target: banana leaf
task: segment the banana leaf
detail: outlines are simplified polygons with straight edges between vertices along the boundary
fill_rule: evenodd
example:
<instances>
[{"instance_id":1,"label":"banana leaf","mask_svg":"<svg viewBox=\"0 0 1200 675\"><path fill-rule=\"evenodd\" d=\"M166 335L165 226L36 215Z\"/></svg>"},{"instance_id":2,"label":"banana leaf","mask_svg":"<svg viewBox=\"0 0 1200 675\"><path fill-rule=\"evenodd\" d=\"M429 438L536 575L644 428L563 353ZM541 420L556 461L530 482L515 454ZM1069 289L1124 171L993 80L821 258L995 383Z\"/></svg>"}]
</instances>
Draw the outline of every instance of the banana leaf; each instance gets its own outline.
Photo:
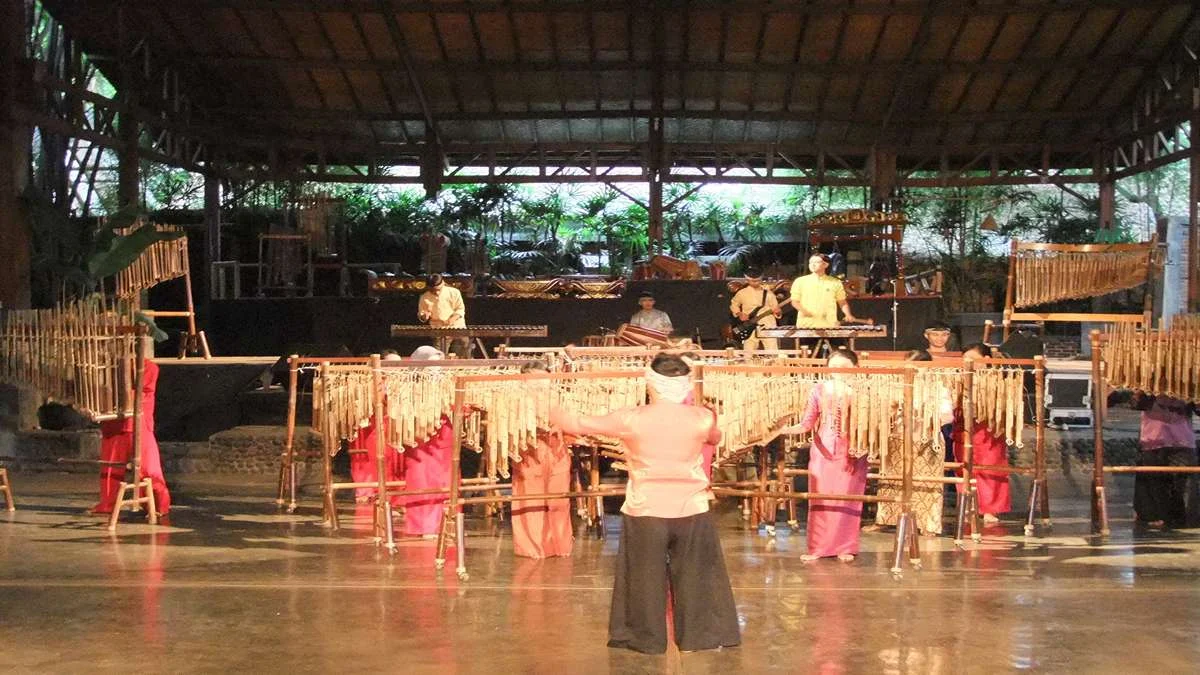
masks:
<instances>
[{"instance_id":1,"label":"banana leaf","mask_svg":"<svg viewBox=\"0 0 1200 675\"><path fill-rule=\"evenodd\" d=\"M148 326L151 336L156 343L166 341L169 337L167 333L157 326L153 318L140 311L135 312L135 321Z\"/></svg>"},{"instance_id":2,"label":"banana leaf","mask_svg":"<svg viewBox=\"0 0 1200 675\"><path fill-rule=\"evenodd\" d=\"M100 279L114 275L132 264L142 252L155 243L174 240L184 236L184 232L172 231L163 232L153 227L143 227L126 236L114 236L107 247L88 260L88 272L95 279ZM106 223L106 230L111 231Z\"/></svg>"}]
</instances>

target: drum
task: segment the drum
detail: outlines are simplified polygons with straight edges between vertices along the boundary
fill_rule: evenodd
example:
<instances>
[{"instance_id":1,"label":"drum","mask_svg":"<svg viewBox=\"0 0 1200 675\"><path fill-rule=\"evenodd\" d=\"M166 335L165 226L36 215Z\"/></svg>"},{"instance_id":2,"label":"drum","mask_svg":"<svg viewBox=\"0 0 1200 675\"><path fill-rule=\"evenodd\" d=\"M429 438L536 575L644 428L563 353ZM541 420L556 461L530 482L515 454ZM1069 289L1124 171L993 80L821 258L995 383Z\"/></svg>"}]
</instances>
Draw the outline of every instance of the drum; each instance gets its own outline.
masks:
<instances>
[{"instance_id":1,"label":"drum","mask_svg":"<svg viewBox=\"0 0 1200 675\"><path fill-rule=\"evenodd\" d=\"M664 347L668 345L668 334L650 329L623 323L616 332L616 345L623 345L649 347Z\"/></svg>"}]
</instances>

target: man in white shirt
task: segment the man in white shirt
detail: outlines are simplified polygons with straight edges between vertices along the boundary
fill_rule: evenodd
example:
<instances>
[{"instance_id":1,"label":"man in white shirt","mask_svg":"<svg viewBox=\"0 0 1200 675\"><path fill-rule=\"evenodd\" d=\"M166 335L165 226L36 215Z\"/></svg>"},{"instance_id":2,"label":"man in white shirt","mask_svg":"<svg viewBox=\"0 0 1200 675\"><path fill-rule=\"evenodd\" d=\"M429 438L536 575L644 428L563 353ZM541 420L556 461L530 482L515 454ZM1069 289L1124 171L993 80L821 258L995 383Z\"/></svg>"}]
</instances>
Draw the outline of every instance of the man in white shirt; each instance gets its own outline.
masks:
<instances>
[{"instance_id":1,"label":"man in white shirt","mask_svg":"<svg viewBox=\"0 0 1200 675\"><path fill-rule=\"evenodd\" d=\"M777 327L777 320L781 313L780 305L773 291L763 286L760 272L754 268L746 271L747 285L734 294L731 300L730 311L741 322L749 321L752 315L757 314L756 323L758 327ZM760 346L766 350L777 350L777 338L758 338L756 328L755 333L743 340L743 350L756 350Z\"/></svg>"},{"instance_id":2,"label":"man in white shirt","mask_svg":"<svg viewBox=\"0 0 1200 675\"><path fill-rule=\"evenodd\" d=\"M655 299L653 295L647 292L642 292L638 299L640 310L633 315L629 323L633 326L653 330L665 334L671 334L673 327L670 318L666 312L654 308L655 304Z\"/></svg>"},{"instance_id":3,"label":"man in white shirt","mask_svg":"<svg viewBox=\"0 0 1200 675\"><path fill-rule=\"evenodd\" d=\"M434 274L427 276L427 289L420 297L418 305L418 319L422 322L428 322L432 327L465 328L465 304L461 293L458 289L446 284L440 274ZM454 339L449 351L461 358L471 358L471 343L466 337ZM444 340L439 339L439 343L444 345Z\"/></svg>"}]
</instances>

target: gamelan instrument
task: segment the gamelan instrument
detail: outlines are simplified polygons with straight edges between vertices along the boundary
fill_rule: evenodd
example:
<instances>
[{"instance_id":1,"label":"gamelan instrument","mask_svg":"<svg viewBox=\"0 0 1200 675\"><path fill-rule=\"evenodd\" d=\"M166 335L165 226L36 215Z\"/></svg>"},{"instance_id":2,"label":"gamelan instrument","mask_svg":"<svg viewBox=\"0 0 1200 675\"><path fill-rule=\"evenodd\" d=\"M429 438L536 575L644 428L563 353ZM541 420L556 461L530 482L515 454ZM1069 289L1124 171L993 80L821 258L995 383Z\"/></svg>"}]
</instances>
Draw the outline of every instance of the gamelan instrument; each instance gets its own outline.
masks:
<instances>
[{"instance_id":1,"label":"gamelan instrument","mask_svg":"<svg viewBox=\"0 0 1200 675\"><path fill-rule=\"evenodd\" d=\"M668 347L668 333L632 325L627 323L618 327L615 336L616 344L623 345L653 347Z\"/></svg>"}]
</instances>

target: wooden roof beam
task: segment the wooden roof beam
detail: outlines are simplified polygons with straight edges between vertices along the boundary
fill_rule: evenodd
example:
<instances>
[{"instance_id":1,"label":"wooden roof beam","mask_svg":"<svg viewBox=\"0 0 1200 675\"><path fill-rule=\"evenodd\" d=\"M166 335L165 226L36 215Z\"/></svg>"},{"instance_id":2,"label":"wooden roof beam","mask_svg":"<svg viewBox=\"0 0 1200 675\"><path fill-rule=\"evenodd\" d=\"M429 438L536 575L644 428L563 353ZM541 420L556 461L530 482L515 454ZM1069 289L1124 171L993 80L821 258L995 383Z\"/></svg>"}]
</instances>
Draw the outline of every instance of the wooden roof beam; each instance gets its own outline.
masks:
<instances>
[{"instance_id":1,"label":"wooden roof beam","mask_svg":"<svg viewBox=\"0 0 1200 675\"><path fill-rule=\"evenodd\" d=\"M932 10L935 15L968 16L1022 14L1100 8L1163 8L1189 4L1189 0L1142 0L1138 3L1127 0L1045 0L1037 2L979 4L962 2L951 2L939 4L938 0L894 4L888 0L846 0L815 3L805 0L744 0L737 3L737 10L743 12L769 12L811 15L832 15L848 12L859 15L900 16L920 16ZM512 6L514 11L521 13L575 13L624 11L630 7L626 0L599 0L568 2L561 0L526 0L513 4L506 0L398 0L391 4L393 12L417 14L431 13L502 12ZM287 10L368 12L378 10L375 0L271 0L272 7ZM263 9L263 0L187 0L184 4L193 8L220 8ZM729 5L728 0L662 0L663 9L677 9L689 4L695 10L718 10Z\"/></svg>"},{"instance_id":2,"label":"wooden roof beam","mask_svg":"<svg viewBox=\"0 0 1200 675\"><path fill-rule=\"evenodd\" d=\"M1092 69L1145 68L1158 64L1155 60L1117 56L1099 59L1021 59L1001 61L916 63L910 62L823 63L709 62L664 60L662 66L667 71L723 72L734 73L778 73L792 75L799 73L827 75L844 74L912 73L929 75L994 73L1009 74L1017 72ZM459 72L481 73L562 72L596 72L653 71L654 61L561 61L529 61L525 60L476 62L420 61L408 60L417 71L444 74ZM176 52L173 56L212 66L279 68L340 68L363 71L393 71L405 68L405 60L357 60L240 56L203 56Z\"/></svg>"}]
</instances>

